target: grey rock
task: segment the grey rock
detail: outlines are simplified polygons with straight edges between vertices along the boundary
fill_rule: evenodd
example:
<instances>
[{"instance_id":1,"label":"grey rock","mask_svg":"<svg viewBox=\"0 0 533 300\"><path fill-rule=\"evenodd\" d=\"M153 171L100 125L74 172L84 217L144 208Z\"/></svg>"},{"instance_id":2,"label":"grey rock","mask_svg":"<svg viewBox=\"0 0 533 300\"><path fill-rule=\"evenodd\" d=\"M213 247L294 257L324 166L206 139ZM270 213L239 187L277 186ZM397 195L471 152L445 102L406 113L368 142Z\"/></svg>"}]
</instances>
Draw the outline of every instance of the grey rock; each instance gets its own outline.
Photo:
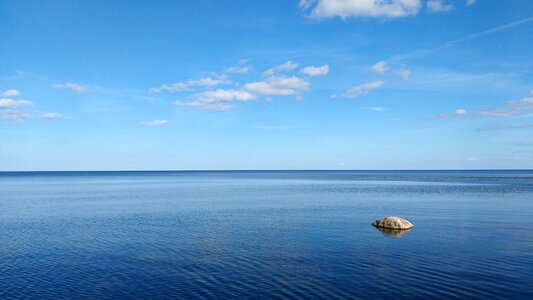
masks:
<instances>
[{"instance_id":1,"label":"grey rock","mask_svg":"<svg viewBox=\"0 0 533 300\"><path fill-rule=\"evenodd\" d=\"M399 230L404 230L411 229L414 225L408 221L402 218L398 217L390 216L391 217L386 217L382 219L377 220L372 223L372 225L379 228L383 228Z\"/></svg>"}]
</instances>

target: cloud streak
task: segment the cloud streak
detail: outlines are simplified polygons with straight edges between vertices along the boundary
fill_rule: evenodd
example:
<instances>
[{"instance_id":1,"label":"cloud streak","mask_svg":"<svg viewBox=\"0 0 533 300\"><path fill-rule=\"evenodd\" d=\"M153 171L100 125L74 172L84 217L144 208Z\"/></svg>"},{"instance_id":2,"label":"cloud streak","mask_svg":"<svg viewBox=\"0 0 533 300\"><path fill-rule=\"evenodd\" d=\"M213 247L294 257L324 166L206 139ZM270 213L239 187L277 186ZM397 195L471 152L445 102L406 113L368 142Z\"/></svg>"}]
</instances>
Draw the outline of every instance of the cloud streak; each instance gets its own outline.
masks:
<instances>
[{"instance_id":1,"label":"cloud streak","mask_svg":"<svg viewBox=\"0 0 533 300\"><path fill-rule=\"evenodd\" d=\"M75 93L81 94L89 91L89 89L87 86L74 83L58 83L60 84L55 84L52 86L54 89L63 90L69 90Z\"/></svg>"},{"instance_id":2,"label":"cloud streak","mask_svg":"<svg viewBox=\"0 0 533 300\"><path fill-rule=\"evenodd\" d=\"M67 119L67 117L65 115L57 113L46 112L42 114L40 118L42 119L49 120L54 120Z\"/></svg>"},{"instance_id":3,"label":"cloud streak","mask_svg":"<svg viewBox=\"0 0 533 300\"><path fill-rule=\"evenodd\" d=\"M519 100L508 101L504 107L490 110L484 110L479 112L479 115L483 117L494 118L507 118L521 115L533 109L533 95L529 96Z\"/></svg>"},{"instance_id":4,"label":"cloud streak","mask_svg":"<svg viewBox=\"0 0 533 300\"><path fill-rule=\"evenodd\" d=\"M378 88L382 87L387 83L384 81L374 81L355 86L353 87L344 93L343 96L346 98L356 98L367 94L371 91Z\"/></svg>"},{"instance_id":5,"label":"cloud streak","mask_svg":"<svg viewBox=\"0 0 533 300\"><path fill-rule=\"evenodd\" d=\"M454 8L453 4L450 4L446 3L442 0L428 0L426 5L429 12L435 13L442 12L450 11L454 9Z\"/></svg>"},{"instance_id":6,"label":"cloud streak","mask_svg":"<svg viewBox=\"0 0 533 300\"><path fill-rule=\"evenodd\" d=\"M329 65L322 65L324 66L317 67L313 66L309 66L302 69L301 72L303 74L311 76L320 76L327 75L329 72Z\"/></svg>"},{"instance_id":7,"label":"cloud streak","mask_svg":"<svg viewBox=\"0 0 533 300\"><path fill-rule=\"evenodd\" d=\"M152 120L154 121L149 121L141 122L140 125L143 126L161 126L165 125L169 123L167 120Z\"/></svg>"},{"instance_id":8,"label":"cloud streak","mask_svg":"<svg viewBox=\"0 0 533 300\"><path fill-rule=\"evenodd\" d=\"M174 93L179 92L188 91L196 87L212 87L224 84L229 84L232 82L224 75L215 75L217 76L203 78L196 80L189 80L181 82L178 82L170 84L163 84L162 86L154 88L150 88L149 91L151 93L160 93L165 92Z\"/></svg>"},{"instance_id":9,"label":"cloud streak","mask_svg":"<svg viewBox=\"0 0 533 300\"><path fill-rule=\"evenodd\" d=\"M10 89L3 92L1 93L2 97L6 97L7 98L20 96L22 94L16 89Z\"/></svg>"}]
</instances>

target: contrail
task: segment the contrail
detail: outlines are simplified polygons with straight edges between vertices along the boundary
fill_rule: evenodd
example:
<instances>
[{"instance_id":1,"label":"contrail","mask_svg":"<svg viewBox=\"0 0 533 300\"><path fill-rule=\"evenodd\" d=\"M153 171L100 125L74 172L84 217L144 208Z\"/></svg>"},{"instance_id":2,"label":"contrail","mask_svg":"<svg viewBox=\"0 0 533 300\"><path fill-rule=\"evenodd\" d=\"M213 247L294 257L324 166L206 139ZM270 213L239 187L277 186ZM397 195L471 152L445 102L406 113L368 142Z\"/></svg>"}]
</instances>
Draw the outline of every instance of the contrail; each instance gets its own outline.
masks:
<instances>
[{"instance_id":1,"label":"contrail","mask_svg":"<svg viewBox=\"0 0 533 300\"><path fill-rule=\"evenodd\" d=\"M483 31L476 33L470 34L465 37L448 42L442 45L437 47L414 51L414 52L408 54L395 56L389 59L388 61L399 61L417 57L430 54L441 50L455 46L457 44L476 39L484 36L503 31L507 30L514 27L529 23L533 21L533 16L528 18L516 21L496 27Z\"/></svg>"}]
</instances>

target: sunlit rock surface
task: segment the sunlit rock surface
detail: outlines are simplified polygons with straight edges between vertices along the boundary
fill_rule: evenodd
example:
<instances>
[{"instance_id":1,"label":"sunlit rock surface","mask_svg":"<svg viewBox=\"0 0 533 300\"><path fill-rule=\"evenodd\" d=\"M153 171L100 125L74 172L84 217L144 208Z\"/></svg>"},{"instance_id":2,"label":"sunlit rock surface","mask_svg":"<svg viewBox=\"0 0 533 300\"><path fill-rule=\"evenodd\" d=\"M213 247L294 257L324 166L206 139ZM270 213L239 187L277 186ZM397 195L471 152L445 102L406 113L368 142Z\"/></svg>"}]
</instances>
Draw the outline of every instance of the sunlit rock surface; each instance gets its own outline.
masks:
<instances>
[{"instance_id":1,"label":"sunlit rock surface","mask_svg":"<svg viewBox=\"0 0 533 300\"><path fill-rule=\"evenodd\" d=\"M390 216L391 217L386 217L382 219L374 221L372 224L374 226L380 228L392 229L397 230L405 230L413 228L413 224L403 218Z\"/></svg>"}]
</instances>

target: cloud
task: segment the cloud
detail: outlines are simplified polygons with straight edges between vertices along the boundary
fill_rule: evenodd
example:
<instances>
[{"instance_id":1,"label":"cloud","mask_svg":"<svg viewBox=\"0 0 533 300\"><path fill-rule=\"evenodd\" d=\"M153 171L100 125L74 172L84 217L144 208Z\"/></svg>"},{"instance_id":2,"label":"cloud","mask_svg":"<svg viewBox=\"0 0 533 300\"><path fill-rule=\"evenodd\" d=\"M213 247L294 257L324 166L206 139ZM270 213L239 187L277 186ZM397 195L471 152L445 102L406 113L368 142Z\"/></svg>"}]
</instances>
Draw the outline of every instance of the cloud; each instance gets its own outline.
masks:
<instances>
[{"instance_id":1,"label":"cloud","mask_svg":"<svg viewBox=\"0 0 533 300\"><path fill-rule=\"evenodd\" d=\"M355 98L364 95L368 94L370 91L381 87L385 85L387 83L384 81L373 81L375 82L370 82L355 86L350 89L343 94L345 98Z\"/></svg>"},{"instance_id":2,"label":"cloud","mask_svg":"<svg viewBox=\"0 0 533 300\"><path fill-rule=\"evenodd\" d=\"M329 72L329 65L324 65L319 67L311 66L306 67L301 70L301 73L311 76L316 76L327 75Z\"/></svg>"},{"instance_id":3,"label":"cloud","mask_svg":"<svg viewBox=\"0 0 533 300\"><path fill-rule=\"evenodd\" d=\"M20 96L21 94L18 90L14 89L10 89L5 91L1 94L2 96L7 98Z\"/></svg>"},{"instance_id":4,"label":"cloud","mask_svg":"<svg viewBox=\"0 0 533 300\"><path fill-rule=\"evenodd\" d=\"M11 109L21 107L28 106L32 105L32 102L25 100L14 100L10 98L1 98L0 101L0 108L5 109Z\"/></svg>"},{"instance_id":5,"label":"cloud","mask_svg":"<svg viewBox=\"0 0 533 300\"><path fill-rule=\"evenodd\" d=\"M434 117L423 119L426 120L450 120L466 118L469 115L467 110L463 108L458 108L460 109L456 109L453 113L450 113L440 114Z\"/></svg>"},{"instance_id":6,"label":"cloud","mask_svg":"<svg viewBox=\"0 0 533 300\"><path fill-rule=\"evenodd\" d=\"M409 68L403 67L405 68L400 69L397 73L399 77L403 80L408 80L410 77L412 73Z\"/></svg>"},{"instance_id":7,"label":"cloud","mask_svg":"<svg viewBox=\"0 0 533 300\"><path fill-rule=\"evenodd\" d=\"M10 109L6 109L6 110L0 112L0 117L2 120L9 121L21 122L26 120L31 117L31 114L27 112L23 111Z\"/></svg>"},{"instance_id":8,"label":"cloud","mask_svg":"<svg viewBox=\"0 0 533 300\"><path fill-rule=\"evenodd\" d=\"M296 63L292 63L290 60L285 63L269 69L263 72L262 74L264 77L268 77L272 76L277 73L285 71L288 71L296 69L296 68L300 65Z\"/></svg>"},{"instance_id":9,"label":"cloud","mask_svg":"<svg viewBox=\"0 0 533 300\"><path fill-rule=\"evenodd\" d=\"M199 100L198 100L190 102L179 101L179 100L174 102L174 105L178 106L189 107L194 107L209 111L221 112L230 110L234 108L234 106L222 101L213 101L203 100L205 101Z\"/></svg>"},{"instance_id":10,"label":"cloud","mask_svg":"<svg viewBox=\"0 0 533 300\"><path fill-rule=\"evenodd\" d=\"M235 108L232 104L234 102L241 102L254 100L262 96L288 96L292 95L301 96L300 94L308 90L310 86L308 82L298 77L273 76L263 81L246 83L242 89L219 89L206 91L192 95L193 101L183 101L179 100L174 102L174 106L193 107L205 110L212 111L226 111Z\"/></svg>"},{"instance_id":11,"label":"cloud","mask_svg":"<svg viewBox=\"0 0 533 300\"><path fill-rule=\"evenodd\" d=\"M231 109L234 107L228 103L230 102L237 101L249 101L255 99L256 95L253 94L248 91L244 90L224 89L217 89L219 90L207 91L191 96L197 100L189 102L177 101L173 103L178 106L196 107L204 110L213 111L226 111Z\"/></svg>"},{"instance_id":12,"label":"cloud","mask_svg":"<svg viewBox=\"0 0 533 300\"><path fill-rule=\"evenodd\" d=\"M476 131L491 131L510 130L516 130L529 129L533 129L533 124L517 125L497 124L499 125L491 125L483 127L476 129Z\"/></svg>"},{"instance_id":13,"label":"cloud","mask_svg":"<svg viewBox=\"0 0 533 300\"><path fill-rule=\"evenodd\" d=\"M54 113L46 112L41 115L41 119L52 120L66 119L67 118L64 114Z\"/></svg>"},{"instance_id":14,"label":"cloud","mask_svg":"<svg viewBox=\"0 0 533 300\"><path fill-rule=\"evenodd\" d=\"M476 0L466 0L466 4L467 6L474 5L476 2Z\"/></svg>"},{"instance_id":15,"label":"cloud","mask_svg":"<svg viewBox=\"0 0 533 300\"><path fill-rule=\"evenodd\" d=\"M386 62L385 61L381 61L375 64L371 67L371 70L376 73L381 74L385 73L388 69L388 66Z\"/></svg>"},{"instance_id":16,"label":"cloud","mask_svg":"<svg viewBox=\"0 0 533 300\"><path fill-rule=\"evenodd\" d=\"M155 88L150 88L149 91L151 93L160 93L166 91L171 93L187 91L192 89L197 86L202 87L212 87L223 84L228 84L232 82L224 75L215 75L217 76L203 78L196 80L189 80L182 82L178 82L171 84L163 84L162 86Z\"/></svg>"},{"instance_id":17,"label":"cloud","mask_svg":"<svg viewBox=\"0 0 533 300\"><path fill-rule=\"evenodd\" d=\"M149 121L141 122L140 125L143 126L160 126L165 125L169 123L167 120L152 120L154 121Z\"/></svg>"},{"instance_id":18,"label":"cloud","mask_svg":"<svg viewBox=\"0 0 533 300\"><path fill-rule=\"evenodd\" d=\"M301 93L309 90L310 84L306 81L300 78L294 76L290 77L280 76L269 77L266 81L253 82L245 84L244 88L254 94L259 95L284 96L293 95Z\"/></svg>"},{"instance_id":19,"label":"cloud","mask_svg":"<svg viewBox=\"0 0 533 300\"><path fill-rule=\"evenodd\" d=\"M505 118L517 116L524 114L528 111L533 110L533 95L529 96L519 100L508 101L504 107L490 110L479 111L479 115L483 117L496 118Z\"/></svg>"},{"instance_id":20,"label":"cloud","mask_svg":"<svg viewBox=\"0 0 533 300\"><path fill-rule=\"evenodd\" d=\"M511 29L515 27L524 25L533 22L533 17L529 17L524 19L523 19L498 26L479 32L470 34L463 37L455 40L449 41L437 47L418 50L407 54L401 55L397 55L388 59L394 61L398 61L410 59L428 55L454 46L458 44L477 39L485 36L490 35Z\"/></svg>"},{"instance_id":21,"label":"cloud","mask_svg":"<svg viewBox=\"0 0 533 300\"><path fill-rule=\"evenodd\" d=\"M370 107L370 111L371 110L375 112L381 112L385 110L385 108L381 107Z\"/></svg>"},{"instance_id":22,"label":"cloud","mask_svg":"<svg viewBox=\"0 0 533 300\"><path fill-rule=\"evenodd\" d=\"M421 7L421 0L390 0L386 1L380 0L309 0L307 1L300 1L299 7L305 10L311 9L310 16L318 19L334 17L339 17L343 19L351 17L372 17L393 18L417 15Z\"/></svg>"},{"instance_id":23,"label":"cloud","mask_svg":"<svg viewBox=\"0 0 533 300\"><path fill-rule=\"evenodd\" d=\"M235 66L226 69L225 72L229 73L240 74L245 74L250 72L251 70L252 69L248 66Z\"/></svg>"},{"instance_id":24,"label":"cloud","mask_svg":"<svg viewBox=\"0 0 533 300\"><path fill-rule=\"evenodd\" d=\"M63 83L59 84L54 84L52 87L55 89L62 90L64 89L69 90L75 93L79 93L79 94L88 92L89 90L87 86L74 83Z\"/></svg>"},{"instance_id":25,"label":"cloud","mask_svg":"<svg viewBox=\"0 0 533 300\"><path fill-rule=\"evenodd\" d=\"M450 11L454 9L454 6L451 4L447 4L443 2L445 0L428 0L427 5L428 12L429 11L434 13Z\"/></svg>"}]
</instances>

